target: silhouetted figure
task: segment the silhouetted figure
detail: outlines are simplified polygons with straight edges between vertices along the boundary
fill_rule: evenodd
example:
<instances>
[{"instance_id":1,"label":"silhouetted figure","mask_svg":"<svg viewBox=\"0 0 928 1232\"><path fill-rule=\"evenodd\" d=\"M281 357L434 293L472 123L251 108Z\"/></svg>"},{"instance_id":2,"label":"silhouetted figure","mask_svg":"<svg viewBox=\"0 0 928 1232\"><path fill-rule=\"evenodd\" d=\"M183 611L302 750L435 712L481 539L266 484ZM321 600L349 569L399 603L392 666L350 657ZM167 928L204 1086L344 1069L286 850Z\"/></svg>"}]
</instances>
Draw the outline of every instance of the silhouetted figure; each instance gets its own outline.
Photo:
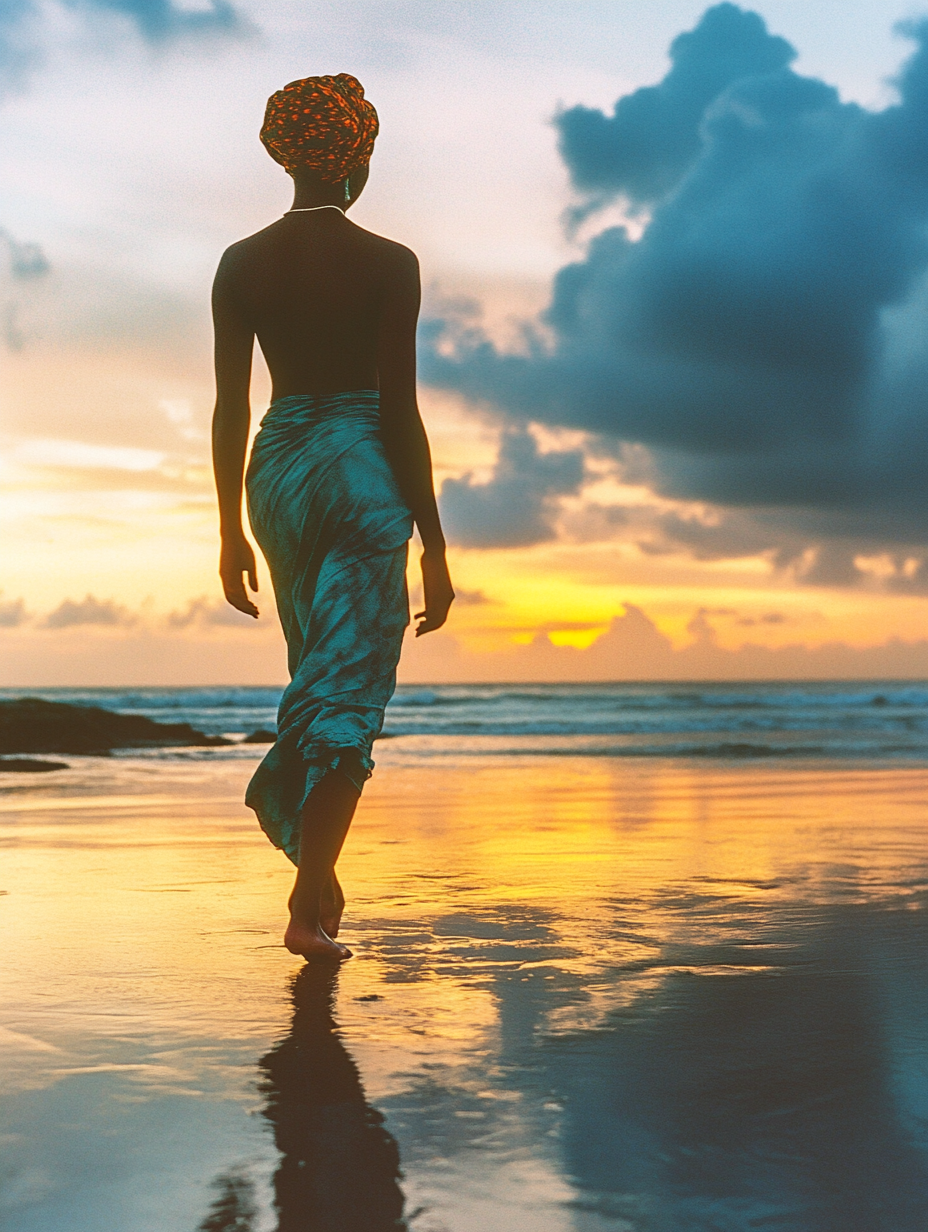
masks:
<instances>
[{"instance_id":1,"label":"silhouetted figure","mask_svg":"<svg viewBox=\"0 0 928 1232\"><path fill-rule=\"evenodd\" d=\"M420 298L418 261L410 249L352 224L345 214L366 185L379 120L356 78L343 74L300 79L273 94L268 104L261 141L294 180L294 203L281 219L227 249L213 283L217 394L213 428L213 450L221 528L220 574L227 600L240 611L258 617L243 580L257 590L254 552L242 528L243 478L251 528L268 563L287 644L291 681L280 703L277 740L258 768L245 796L269 837L298 867L284 944L295 954L339 960L350 954L335 939L345 901L334 870L364 782L372 770L371 747L380 731L409 617L406 583L407 544L415 523L421 536L424 604L415 636L442 627L453 598L433 486L430 454L416 399L416 328ZM250 423L249 385L255 337L263 350L273 382L272 399L243 477Z\"/></svg>"},{"instance_id":2,"label":"silhouetted figure","mask_svg":"<svg viewBox=\"0 0 928 1232\"><path fill-rule=\"evenodd\" d=\"M290 1034L260 1062L267 1105L264 1114L274 1127L275 1143L283 1156L274 1178L280 1232L399 1232L405 1228L398 1149L395 1141L383 1127L383 1116L367 1103L356 1066L339 1039L332 1011L337 974L331 968L309 965L300 972L293 984L294 1015Z\"/></svg>"}]
</instances>

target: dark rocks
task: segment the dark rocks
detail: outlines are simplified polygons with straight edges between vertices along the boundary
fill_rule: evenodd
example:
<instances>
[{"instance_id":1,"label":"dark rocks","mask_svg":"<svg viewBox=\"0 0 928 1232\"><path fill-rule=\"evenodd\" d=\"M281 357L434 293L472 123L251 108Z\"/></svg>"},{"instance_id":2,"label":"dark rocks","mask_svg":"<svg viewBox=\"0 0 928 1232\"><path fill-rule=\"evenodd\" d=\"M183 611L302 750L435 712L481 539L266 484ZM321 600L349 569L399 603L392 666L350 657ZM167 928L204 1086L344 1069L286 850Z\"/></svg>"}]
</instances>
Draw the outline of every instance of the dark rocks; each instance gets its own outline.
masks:
<instances>
[{"instance_id":1,"label":"dark rocks","mask_svg":"<svg viewBox=\"0 0 928 1232\"><path fill-rule=\"evenodd\" d=\"M276 742L277 736L275 732L267 729L259 729L245 737L242 743L247 744L272 744Z\"/></svg>"},{"instance_id":2,"label":"dark rocks","mask_svg":"<svg viewBox=\"0 0 928 1232\"><path fill-rule=\"evenodd\" d=\"M0 701L0 753L70 753L99 754L123 748L198 746L202 747L228 745L233 742L219 736L209 736L184 723L171 724L157 722L142 716L121 714L93 706L76 705L34 698Z\"/></svg>"},{"instance_id":3,"label":"dark rocks","mask_svg":"<svg viewBox=\"0 0 928 1232\"><path fill-rule=\"evenodd\" d=\"M9 772L27 773L32 772L46 772L70 768L68 763L26 758L0 758L0 773Z\"/></svg>"}]
</instances>

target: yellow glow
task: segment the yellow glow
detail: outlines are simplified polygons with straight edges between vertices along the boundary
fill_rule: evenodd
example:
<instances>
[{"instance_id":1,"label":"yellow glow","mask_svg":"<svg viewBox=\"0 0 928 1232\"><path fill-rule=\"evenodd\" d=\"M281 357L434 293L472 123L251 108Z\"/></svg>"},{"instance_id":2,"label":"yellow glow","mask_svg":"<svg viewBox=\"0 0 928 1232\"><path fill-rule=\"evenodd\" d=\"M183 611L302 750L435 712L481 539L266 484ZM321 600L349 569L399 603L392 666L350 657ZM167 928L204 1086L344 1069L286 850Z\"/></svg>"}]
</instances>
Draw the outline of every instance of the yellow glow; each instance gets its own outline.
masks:
<instances>
[{"instance_id":1,"label":"yellow glow","mask_svg":"<svg viewBox=\"0 0 928 1232\"><path fill-rule=\"evenodd\" d=\"M16 430L6 461L3 505L6 573L0 603L24 599L28 619L20 630L0 629L6 661L18 663L15 683L55 683L42 665L58 663L69 683L120 682L113 674L121 660L126 682L180 682L163 641L172 638L177 650L172 662L194 664L194 680L280 680L279 639L269 579L259 561L261 622L249 633L201 623L170 624L167 618L200 599L219 602L217 521L208 456L207 433L212 393L207 370L193 354L167 372L163 353L100 352L87 348L12 357L5 394ZM732 651L747 642L774 648L842 642L855 647L879 645L894 637L916 642L928 627L928 598L880 591L889 564L881 558L860 558L872 582L856 590L809 587L774 571L768 560L700 561L679 555L649 554L622 537L590 542L556 540L526 549L451 549L452 574L459 590L475 598L454 608L447 629L470 656L485 656L484 680L495 677L494 656L528 645L542 631L557 648L588 649L629 602L641 608L678 650L692 642L691 620L703 608L717 645ZM432 440L438 485L446 476L489 478L496 458L498 428L456 397L424 390L421 402ZM126 610L126 626L53 632L41 624L63 599L80 600L89 593ZM589 490L588 499L712 521L717 513L700 505L665 501L642 487L622 486L600 466L601 476ZM268 395L267 373L258 361L253 389L254 431ZM575 447L571 434L538 433L544 449ZM76 680L68 637L79 637L82 680ZM415 603L419 589L417 555L412 553L409 578Z\"/></svg>"},{"instance_id":2,"label":"yellow glow","mask_svg":"<svg viewBox=\"0 0 928 1232\"><path fill-rule=\"evenodd\" d=\"M607 626L599 625L587 630L553 630L548 635L552 643L557 646L572 646L578 649L585 649L592 645L606 630Z\"/></svg>"}]
</instances>

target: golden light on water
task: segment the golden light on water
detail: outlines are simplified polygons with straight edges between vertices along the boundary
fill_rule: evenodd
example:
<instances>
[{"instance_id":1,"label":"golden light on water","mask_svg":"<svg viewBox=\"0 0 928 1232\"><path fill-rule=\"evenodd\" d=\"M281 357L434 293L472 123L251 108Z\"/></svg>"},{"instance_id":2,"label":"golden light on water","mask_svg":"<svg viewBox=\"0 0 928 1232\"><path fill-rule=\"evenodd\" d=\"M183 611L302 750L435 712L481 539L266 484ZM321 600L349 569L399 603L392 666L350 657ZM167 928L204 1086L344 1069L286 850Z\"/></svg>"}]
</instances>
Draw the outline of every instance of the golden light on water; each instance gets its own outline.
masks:
<instances>
[{"instance_id":1,"label":"golden light on water","mask_svg":"<svg viewBox=\"0 0 928 1232\"><path fill-rule=\"evenodd\" d=\"M893 929L894 971L907 972L916 933L902 924L921 920L928 771L915 766L708 763L623 758L428 755L406 738L384 742L339 868L349 901L343 936L356 955L338 974L336 1013L341 1040L400 1149L408 1211L424 1203L452 1227L569 1229L580 1182L559 1135L582 1110L557 1062L559 1041L579 1056L624 1026L634 1034L702 1004L726 1004L726 986L759 999L750 1022L770 1014L771 979L789 1006L794 982L814 970L834 982L836 944L855 989L867 972L857 914L871 911ZM262 1209L270 1209L270 1177L277 1165L256 1089L258 1058L291 1037L290 982L301 966L280 944L292 869L261 835L240 797L255 758L207 761L70 758L73 769L8 790L0 805L8 947L0 1034L9 1116L53 1118L38 1134L71 1140L57 1108L64 1099L77 1132L111 1154L144 1139L152 1176L126 1160L134 1207L155 1200L171 1226L193 1226L207 1206L209 1179L245 1167ZM33 1201L69 1203L67 1168ZM688 1049L714 1046L688 1029L681 1038ZM679 1062L669 1058L665 1069L702 1067L715 1058ZM171 1170L171 1196L161 1194L158 1167ZM655 1036L652 1050L678 1045Z\"/></svg>"},{"instance_id":2,"label":"golden light on water","mask_svg":"<svg viewBox=\"0 0 928 1232\"><path fill-rule=\"evenodd\" d=\"M909 865L921 858L928 777L923 769L711 767L676 762L564 757L496 760L485 756L410 770L388 749L367 791L339 868L349 894L348 936L358 938L359 962L345 969L349 981L391 968L388 953L369 954L365 937L371 917L418 936L435 919L464 914L494 920L498 912L531 907L556 943L586 951L589 940L616 911L657 945L692 927L674 904L681 896L713 902L712 928L723 928L744 903L775 916L785 902L878 898L904 881ZM224 965L294 964L277 946L292 869L262 836L238 796L249 762L156 768L160 783L143 761L93 764L75 758L85 791L69 796L65 776L35 795L10 794L2 803L7 878L24 877L31 891L6 905L24 912L21 962L43 965L50 945L67 969L66 982L79 978L81 961L100 971L186 970L190 981L214 971L217 950ZM209 978L195 998L222 996L222 985ZM112 774L123 781L123 792L106 795L101 789ZM140 985L146 1002L158 1003L157 986ZM596 944L587 962L612 961ZM473 1001L476 1020L486 1019L485 1000Z\"/></svg>"}]
</instances>

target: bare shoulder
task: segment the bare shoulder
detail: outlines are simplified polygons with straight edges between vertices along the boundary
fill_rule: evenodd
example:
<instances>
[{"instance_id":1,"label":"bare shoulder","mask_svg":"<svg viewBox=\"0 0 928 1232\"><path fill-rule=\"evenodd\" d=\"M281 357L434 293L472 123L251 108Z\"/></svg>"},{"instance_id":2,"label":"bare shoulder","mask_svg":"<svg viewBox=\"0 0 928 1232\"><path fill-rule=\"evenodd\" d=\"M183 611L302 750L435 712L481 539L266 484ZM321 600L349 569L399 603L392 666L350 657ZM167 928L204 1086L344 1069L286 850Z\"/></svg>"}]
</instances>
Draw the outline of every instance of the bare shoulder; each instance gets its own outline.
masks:
<instances>
[{"instance_id":1,"label":"bare shoulder","mask_svg":"<svg viewBox=\"0 0 928 1232\"><path fill-rule=\"evenodd\" d=\"M237 274L246 271L255 261L260 260L262 253L273 240L273 234L280 226L279 220L267 227L230 245L222 254L217 272L217 279L225 280L234 279Z\"/></svg>"},{"instance_id":2,"label":"bare shoulder","mask_svg":"<svg viewBox=\"0 0 928 1232\"><path fill-rule=\"evenodd\" d=\"M359 239L369 250L373 259L384 269L398 276L418 278L419 264L416 254L408 247L400 243L359 227L354 227Z\"/></svg>"}]
</instances>

